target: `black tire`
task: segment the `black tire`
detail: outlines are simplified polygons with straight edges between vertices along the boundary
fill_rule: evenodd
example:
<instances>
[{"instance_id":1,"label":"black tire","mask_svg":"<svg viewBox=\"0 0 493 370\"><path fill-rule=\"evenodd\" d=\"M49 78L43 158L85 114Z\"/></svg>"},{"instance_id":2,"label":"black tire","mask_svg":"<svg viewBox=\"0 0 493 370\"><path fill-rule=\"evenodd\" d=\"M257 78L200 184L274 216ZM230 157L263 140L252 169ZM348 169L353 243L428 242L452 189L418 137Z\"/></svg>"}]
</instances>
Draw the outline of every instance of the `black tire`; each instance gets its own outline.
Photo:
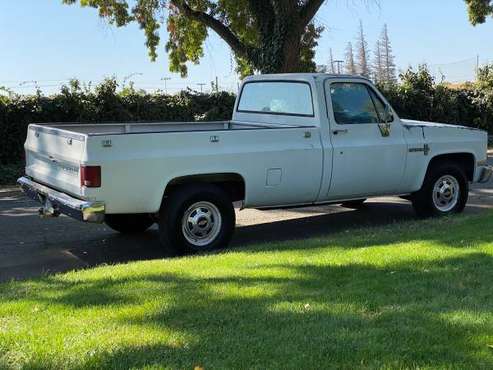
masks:
<instances>
[{"instance_id":1,"label":"black tire","mask_svg":"<svg viewBox=\"0 0 493 370\"><path fill-rule=\"evenodd\" d=\"M105 215L105 222L107 226L114 230L123 234L131 234L142 233L144 232L155 223L151 216L147 214L112 214L108 215Z\"/></svg>"},{"instance_id":2,"label":"black tire","mask_svg":"<svg viewBox=\"0 0 493 370\"><path fill-rule=\"evenodd\" d=\"M159 220L159 234L161 243L164 248L181 253L190 253L208 251L227 247L232 237L234 231L236 219L232 200L227 193L217 186L209 184L199 184L195 185L188 185L178 188L165 199L161 208ZM184 223L184 217L188 214L189 221L193 216L192 207L198 204L205 204L205 208L198 207L202 211L210 211L206 215L213 216L216 212L216 219L212 218L202 221L203 225L199 225L200 219L196 222L197 227L203 226L207 229L211 225L217 225L217 229L206 233L203 240L198 239L192 244L190 234L195 227L190 223ZM188 227L188 238L185 234L184 227ZM211 208L210 203L216 208ZM217 221L219 217L221 222Z\"/></svg>"},{"instance_id":3,"label":"black tire","mask_svg":"<svg viewBox=\"0 0 493 370\"><path fill-rule=\"evenodd\" d=\"M432 217L443 216L462 212L466 205L468 199L469 189L469 184L463 168L459 165L452 162L444 161L431 165L427 172L422 188L417 192L412 195L412 201L413 207L417 215L421 217ZM457 193L458 197L456 201L452 201L449 205L450 209L445 209L445 204L440 208L434 200L434 188L437 183L446 176L454 178L457 182L459 186Z\"/></svg>"},{"instance_id":4,"label":"black tire","mask_svg":"<svg viewBox=\"0 0 493 370\"><path fill-rule=\"evenodd\" d=\"M353 209L359 209L363 207L364 206L364 202L368 199L360 199L358 200L348 201L341 204L342 207Z\"/></svg>"}]
</instances>

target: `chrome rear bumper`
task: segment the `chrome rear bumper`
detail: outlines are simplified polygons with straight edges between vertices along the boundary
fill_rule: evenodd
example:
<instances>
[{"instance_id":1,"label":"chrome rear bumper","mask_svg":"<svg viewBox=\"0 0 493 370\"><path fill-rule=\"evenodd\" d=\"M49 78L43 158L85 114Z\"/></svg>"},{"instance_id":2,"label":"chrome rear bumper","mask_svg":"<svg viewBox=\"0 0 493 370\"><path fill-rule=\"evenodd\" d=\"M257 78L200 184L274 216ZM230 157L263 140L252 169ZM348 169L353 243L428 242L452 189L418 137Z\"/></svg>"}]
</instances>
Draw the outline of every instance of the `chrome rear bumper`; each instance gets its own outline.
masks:
<instances>
[{"instance_id":1,"label":"chrome rear bumper","mask_svg":"<svg viewBox=\"0 0 493 370\"><path fill-rule=\"evenodd\" d=\"M96 202L84 201L73 197L67 194L60 192L38 183L26 177L20 177L17 181L26 195L42 204L40 211L40 215L50 217L55 217L61 214L64 214L80 221L96 223L100 223L104 221L105 210L105 206L103 202Z\"/></svg>"},{"instance_id":2,"label":"chrome rear bumper","mask_svg":"<svg viewBox=\"0 0 493 370\"><path fill-rule=\"evenodd\" d=\"M493 167L491 166L486 165L486 166L479 167L479 175L478 182L481 183L485 183L489 181L490 181L491 178L493 174Z\"/></svg>"}]
</instances>

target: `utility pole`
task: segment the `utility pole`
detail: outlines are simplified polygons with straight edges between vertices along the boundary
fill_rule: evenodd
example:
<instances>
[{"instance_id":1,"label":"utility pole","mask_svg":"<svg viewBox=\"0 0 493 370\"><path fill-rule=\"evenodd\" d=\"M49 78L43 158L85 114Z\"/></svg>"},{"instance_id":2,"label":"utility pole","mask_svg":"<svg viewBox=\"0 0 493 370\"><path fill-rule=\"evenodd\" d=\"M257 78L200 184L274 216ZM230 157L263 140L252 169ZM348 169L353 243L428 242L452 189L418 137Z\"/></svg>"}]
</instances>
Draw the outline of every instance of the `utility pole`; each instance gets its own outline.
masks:
<instances>
[{"instance_id":1,"label":"utility pole","mask_svg":"<svg viewBox=\"0 0 493 370\"><path fill-rule=\"evenodd\" d=\"M479 53L476 58L476 80L478 79L479 67L480 62L479 59Z\"/></svg>"},{"instance_id":2,"label":"utility pole","mask_svg":"<svg viewBox=\"0 0 493 370\"><path fill-rule=\"evenodd\" d=\"M344 61L345 60L334 60L333 63L337 66L335 70L338 71L335 73L340 74L342 73L342 68Z\"/></svg>"},{"instance_id":3,"label":"utility pole","mask_svg":"<svg viewBox=\"0 0 493 370\"><path fill-rule=\"evenodd\" d=\"M218 93L219 91L218 81L218 77L216 75L215 80L216 81L211 81L211 91L214 92Z\"/></svg>"},{"instance_id":4,"label":"utility pole","mask_svg":"<svg viewBox=\"0 0 493 370\"><path fill-rule=\"evenodd\" d=\"M161 81L164 81L165 93L166 94L168 94L167 89L167 81L171 80L171 78L169 77L165 77L161 78Z\"/></svg>"},{"instance_id":5,"label":"utility pole","mask_svg":"<svg viewBox=\"0 0 493 370\"><path fill-rule=\"evenodd\" d=\"M203 86L207 85L204 83L198 83L196 84L200 86L200 92L203 93Z\"/></svg>"}]
</instances>

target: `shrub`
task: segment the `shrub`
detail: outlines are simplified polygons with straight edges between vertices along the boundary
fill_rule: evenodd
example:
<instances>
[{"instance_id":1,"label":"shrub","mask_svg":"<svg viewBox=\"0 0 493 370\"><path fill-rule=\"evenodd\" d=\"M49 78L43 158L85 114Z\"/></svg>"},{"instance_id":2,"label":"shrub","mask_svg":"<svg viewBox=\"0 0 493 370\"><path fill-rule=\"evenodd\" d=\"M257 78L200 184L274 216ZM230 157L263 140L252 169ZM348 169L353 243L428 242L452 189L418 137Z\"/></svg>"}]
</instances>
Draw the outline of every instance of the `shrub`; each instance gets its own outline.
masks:
<instances>
[{"instance_id":1,"label":"shrub","mask_svg":"<svg viewBox=\"0 0 493 370\"><path fill-rule=\"evenodd\" d=\"M470 83L458 88L453 88L443 83L437 84L425 65L420 66L416 72L411 67L400 75L401 82L397 84L379 86L382 91L401 118L457 124L480 128L493 133L493 89L492 76L493 66L478 75L478 81L475 85Z\"/></svg>"},{"instance_id":2,"label":"shrub","mask_svg":"<svg viewBox=\"0 0 493 370\"><path fill-rule=\"evenodd\" d=\"M14 184L19 177L23 175L24 171L24 162L16 162L18 163L0 164L0 185L10 185Z\"/></svg>"},{"instance_id":3,"label":"shrub","mask_svg":"<svg viewBox=\"0 0 493 370\"><path fill-rule=\"evenodd\" d=\"M152 94L136 90L131 86L119 91L115 79L108 79L94 88L84 87L75 79L61 89L60 93L50 96L43 96L39 93L32 96L19 96L7 90L8 96L0 94L0 178L0 183L5 183L6 173L12 174L22 161L24 153L23 146L28 124L34 122L81 122L94 123L109 122L226 120L231 117L235 96L230 93L199 94L188 90L176 95L157 93ZM481 68L478 73L478 81L474 84L467 84L456 89L445 84L437 84L425 66L420 66L416 71L410 68L400 75L400 83L379 86L382 91L396 111L402 118L458 124L484 129L493 134L493 65ZM7 163L13 165L7 169Z\"/></svg>"},{"instance_id":4,"label":"shrub","mask_svg":"<svg viewBox=\"0 0 493 370\"><path fill-rule=\"evenodd\" d=\"M23 144L29 123L68 122L99 123L103 122L176 121L221 120L230 119L235 97L233 94L223 92L211 94L201 94L190 91L185 91L175 95L168 95L159 93L153 94L137 91L132 88L117 92L117 82L113 79L108 79L94 89L82 88L77 81L71 81L69 85L62 87L60 93L52 96L43 96L39 94L28 96L12 95L8 98L3 95L0 101L0 166L21 161L23 157Z\"/></svg>"}]
</instances>

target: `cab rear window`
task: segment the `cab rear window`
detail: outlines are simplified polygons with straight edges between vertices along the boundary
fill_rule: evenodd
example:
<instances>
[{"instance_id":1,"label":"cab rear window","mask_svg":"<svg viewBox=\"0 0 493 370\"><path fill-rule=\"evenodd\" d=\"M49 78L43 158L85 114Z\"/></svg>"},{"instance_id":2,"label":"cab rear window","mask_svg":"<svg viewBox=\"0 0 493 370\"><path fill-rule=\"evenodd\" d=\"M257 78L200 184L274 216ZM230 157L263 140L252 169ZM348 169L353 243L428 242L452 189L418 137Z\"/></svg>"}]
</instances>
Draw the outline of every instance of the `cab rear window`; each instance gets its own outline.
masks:
<instances>
[{"instance_id":1,"label":"cab rear window","mask_svg":"<svg viewBox=\"0 0 493 370\"><path fill-rule=\"evenodd\" d=\"M314 116L313 100L310 85L304 82L276 81L249 82L245 84L242 90L237 111L242 112L269 114L294 115L299 116Z\"/></svg>"}]
</instances>

